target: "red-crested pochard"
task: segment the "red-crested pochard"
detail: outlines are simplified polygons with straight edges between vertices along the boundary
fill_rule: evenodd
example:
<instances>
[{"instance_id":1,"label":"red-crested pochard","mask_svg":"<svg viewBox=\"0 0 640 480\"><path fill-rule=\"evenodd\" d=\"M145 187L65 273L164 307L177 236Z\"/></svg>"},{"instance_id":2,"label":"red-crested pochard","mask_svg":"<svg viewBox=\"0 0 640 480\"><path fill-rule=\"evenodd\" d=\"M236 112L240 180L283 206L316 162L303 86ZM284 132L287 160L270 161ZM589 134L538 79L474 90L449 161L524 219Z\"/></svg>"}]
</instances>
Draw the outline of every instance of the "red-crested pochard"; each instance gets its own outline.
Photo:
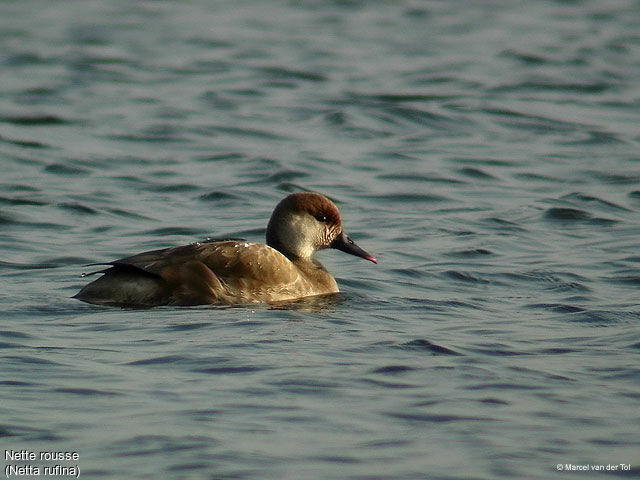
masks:
<instances>
[{"instance_id":1,"label":"red-crested pochard","mask_svg":"<svg viewBox=\"0 0 640 480\"><path fill-rule=\"evenodd\" d=\"M269 221L266 233L266 245L238 239L210 241L146 252L107 263L110 267L97 273L105 274L85 287L73 297L92 304L144 307L166 305L273 303L338 292L338 287L334 277L313 257L316 251L331 247L376 263L376 259L356 245L343 231L340 214L334 203L318 193L295 193L288 196L277 205Z\"/></svg>"}]
</instances>

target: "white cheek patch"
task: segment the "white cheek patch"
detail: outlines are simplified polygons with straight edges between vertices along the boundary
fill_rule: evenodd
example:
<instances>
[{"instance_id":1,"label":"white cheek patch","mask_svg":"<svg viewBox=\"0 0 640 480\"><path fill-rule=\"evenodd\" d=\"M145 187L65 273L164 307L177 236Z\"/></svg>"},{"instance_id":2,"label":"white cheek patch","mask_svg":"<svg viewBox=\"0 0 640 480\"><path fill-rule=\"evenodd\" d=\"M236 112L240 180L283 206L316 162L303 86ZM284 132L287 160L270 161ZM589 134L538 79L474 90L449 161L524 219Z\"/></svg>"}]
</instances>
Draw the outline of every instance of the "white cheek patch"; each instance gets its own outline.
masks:
<instances>
[{"instance_id":1,"label":"white cheek patch","mask_svg":"<svg viewBox=\"0 0 640 480\"><path fill-rule=\"evenodd\" d=\"M314 219L299 215L292 215L282 227L281 239L282 243L286 244L291 252L300 257L308 257L312 256L316 249L318 232L317 226Z\"/></svg>"}]
</instances>

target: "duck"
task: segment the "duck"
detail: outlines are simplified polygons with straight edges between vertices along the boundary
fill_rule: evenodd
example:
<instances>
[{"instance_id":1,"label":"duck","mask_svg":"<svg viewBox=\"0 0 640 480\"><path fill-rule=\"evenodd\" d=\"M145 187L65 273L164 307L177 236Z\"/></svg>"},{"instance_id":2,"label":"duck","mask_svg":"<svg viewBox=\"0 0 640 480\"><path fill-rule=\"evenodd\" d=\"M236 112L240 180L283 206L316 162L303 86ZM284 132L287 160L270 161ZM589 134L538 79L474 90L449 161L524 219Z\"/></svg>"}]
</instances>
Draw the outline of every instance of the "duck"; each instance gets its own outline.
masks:
<instances>
[{"instance_id":1,"label":"duck","mask_svg":"<svg viewBox=\"0 0 640 480\"><path fill-rule=\"evenodd\" d=\"M84 275L102 274L102 276L83 287L73 298L92 304L127 307L181 306L207 305L273 304L321 295L334 294L340 292L336 280L314 256L318 250L335 249L377 264L378 260L357 245L343 230L341 216L335 204L325 196L315 192L297 192L289 195L279 202L272 213L266 229L266 244L252 242L238 238L210 240L145 252L110 262L91 265L107 265L108 268Z\"/></svg>"}]
</instances>

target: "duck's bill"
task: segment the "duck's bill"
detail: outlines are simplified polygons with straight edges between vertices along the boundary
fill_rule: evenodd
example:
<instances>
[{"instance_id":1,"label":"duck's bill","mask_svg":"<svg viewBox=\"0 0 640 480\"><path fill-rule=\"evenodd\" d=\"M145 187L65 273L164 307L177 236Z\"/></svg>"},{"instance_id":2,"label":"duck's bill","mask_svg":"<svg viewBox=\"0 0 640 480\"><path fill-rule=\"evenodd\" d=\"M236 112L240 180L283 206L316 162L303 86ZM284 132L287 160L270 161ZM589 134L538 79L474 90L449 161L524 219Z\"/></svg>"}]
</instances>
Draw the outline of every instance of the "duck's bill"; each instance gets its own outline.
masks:
<instances>
[{"instance_id":1,"label":"duck's bill","mask_svg":"<svg viewBox=\"0 0 640 480\"><path fill-rule=\"evenodd\" d=\"M330 244L330 248L337 249L349 254L363 258L372 262L376 264L378 263L377 259L365 251L356 244L343 232Z\"/></svg>"}]
</instances>

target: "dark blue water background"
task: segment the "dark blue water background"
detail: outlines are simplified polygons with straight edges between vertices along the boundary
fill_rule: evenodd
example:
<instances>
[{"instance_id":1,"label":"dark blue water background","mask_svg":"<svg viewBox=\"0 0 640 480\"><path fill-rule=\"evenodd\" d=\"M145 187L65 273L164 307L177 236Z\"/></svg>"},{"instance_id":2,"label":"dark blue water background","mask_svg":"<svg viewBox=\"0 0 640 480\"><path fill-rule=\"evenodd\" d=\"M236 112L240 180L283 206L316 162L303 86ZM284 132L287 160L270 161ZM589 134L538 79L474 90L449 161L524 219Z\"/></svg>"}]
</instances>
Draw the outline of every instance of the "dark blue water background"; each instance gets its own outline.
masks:
<instances>
[{"instance_id":1,"label":"dark blue water background","mask_svg":"<svg viewBox=\"0 0 640 480\"><path fill-rule=\"evenodd\" d=\"M420 479L603 478L603 472L557 472L557 464L632 465L637 475L640 440L640 4L632 0L475 2L385 1L24 1L0 4L0 429L2 449L76 451L82 478L127 479ZM287 308L166 308L130 310L91 306L69 299L84 283L85 264L216 236L240 236L261 242L272 207L290 191L319 190L340 205L348 234L381 261L377 266L333 250L319 256L344 290L338 300L297 304Z\"/></svg>"}]
</instances>

